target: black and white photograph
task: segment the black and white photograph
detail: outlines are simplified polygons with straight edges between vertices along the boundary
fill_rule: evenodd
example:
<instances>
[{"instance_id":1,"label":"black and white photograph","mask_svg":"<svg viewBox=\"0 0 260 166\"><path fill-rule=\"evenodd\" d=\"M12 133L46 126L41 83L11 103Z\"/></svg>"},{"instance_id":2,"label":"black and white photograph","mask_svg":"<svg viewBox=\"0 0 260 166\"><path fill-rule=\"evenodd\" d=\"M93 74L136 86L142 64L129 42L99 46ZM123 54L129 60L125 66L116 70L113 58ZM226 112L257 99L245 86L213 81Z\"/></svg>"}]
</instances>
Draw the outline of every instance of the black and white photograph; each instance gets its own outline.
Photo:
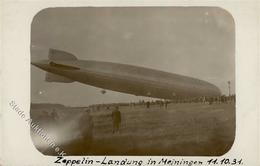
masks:
<instances>
[{"instance_id":1,"label":"black and white photograph","mask_svg":"<svg viewBox=\"0 0 260 166\"><path fill-rule=\"evenodd\" d=\"M132 7L57 7L43 9L34 16L31 25L30 43L31 97L30 111L31 123L31 139L36 149L44 155L53 156L58 155L52 146L60 147L67 155L81 156L86 155L139 156L221 156L228 152L231 148L235 139L236 123L235 58L235 24L232 15L227 11L218 7Z\"/></svg>"}]
</instances>

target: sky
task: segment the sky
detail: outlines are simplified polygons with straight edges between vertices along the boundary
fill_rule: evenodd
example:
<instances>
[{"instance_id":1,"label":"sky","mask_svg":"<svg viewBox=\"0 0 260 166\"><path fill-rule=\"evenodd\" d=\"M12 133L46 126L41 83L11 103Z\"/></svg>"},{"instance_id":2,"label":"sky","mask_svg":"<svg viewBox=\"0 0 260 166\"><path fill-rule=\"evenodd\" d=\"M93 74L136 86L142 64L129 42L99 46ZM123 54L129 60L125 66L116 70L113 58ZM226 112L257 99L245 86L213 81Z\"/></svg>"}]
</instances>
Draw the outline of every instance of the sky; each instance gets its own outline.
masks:
<instances>
[{"instance_id":1,"label":"sky","mask_svg":"<svg viewBox=\"0 0 260 166\"><path fill-rule=\"evenodd\" d=\"M226 11L220 8L208 7L73 7L67 8L48 8L41 11L34 17L31 26L31 61L43 60L48 58L48 52L49 48L53 48L63 50L74 54L78 59L104 61L128 64L150 68L193 77L207 81L216 85L220 89L223 94L228 94L228 81L231 81L231 94L235 93L235 25L232 16ZM31 65L31 103L57 103L69 106L86 106L92 104L118 102L135 102L141 99L150 99L127 94L107 90L105 94L100 93L102 89L76 82L70 83L53 83L45 82L45 71L39 69Z\"/></svg>"}]
</instances>

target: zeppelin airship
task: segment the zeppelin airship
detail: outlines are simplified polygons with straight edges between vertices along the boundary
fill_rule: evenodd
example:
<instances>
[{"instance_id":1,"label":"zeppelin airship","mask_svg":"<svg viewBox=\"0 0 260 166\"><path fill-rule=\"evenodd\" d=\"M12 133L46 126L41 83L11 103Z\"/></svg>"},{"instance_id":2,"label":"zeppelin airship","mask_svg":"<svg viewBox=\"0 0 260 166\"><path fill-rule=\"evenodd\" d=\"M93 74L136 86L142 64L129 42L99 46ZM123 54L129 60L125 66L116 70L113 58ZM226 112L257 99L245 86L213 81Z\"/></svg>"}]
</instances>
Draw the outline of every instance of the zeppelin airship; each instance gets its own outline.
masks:
<instances>
[{"instance_id":1,"label":"zeppelin airship","mask_svg":"<svg viewBox=\"0 0 260 166\"><path fill-rule=\"evenodd\" d=\"M84 60L79 60L72 54L61 50L53 49L49 49L48 59L30 63L33 65L47 72L45 80L48 82L53 82L70 83L75 81L92 86L94 86L106 90L110 90L134 95L139 96L143 96L164 99L174 99L177 97L183 98L202 97L200 96L210 97L222 95L219 88L208 82L198 79L181 75L148 68L125 64L98 61Z\"/></svg>"}]
</instances>

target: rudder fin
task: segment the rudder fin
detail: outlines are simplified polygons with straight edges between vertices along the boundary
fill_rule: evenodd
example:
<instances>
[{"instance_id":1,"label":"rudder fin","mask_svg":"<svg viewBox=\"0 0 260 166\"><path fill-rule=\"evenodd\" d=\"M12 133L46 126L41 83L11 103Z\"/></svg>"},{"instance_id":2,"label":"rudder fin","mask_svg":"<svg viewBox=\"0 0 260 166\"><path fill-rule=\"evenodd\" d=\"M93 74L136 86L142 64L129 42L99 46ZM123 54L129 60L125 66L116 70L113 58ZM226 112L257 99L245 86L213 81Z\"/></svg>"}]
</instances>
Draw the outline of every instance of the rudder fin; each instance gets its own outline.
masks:
<instances>
[{"instance_id":1,"label":"rudder fin","mask_svg":"<svg viewBox=\"0 0 260 166\"><path fill-rule=\"evenodd\" d=\"M51 48L49 50L49 54L48 56L49 60L77 60L76 56L75 56L72 54L64 51Z\"/></svg>"}]
</instances>

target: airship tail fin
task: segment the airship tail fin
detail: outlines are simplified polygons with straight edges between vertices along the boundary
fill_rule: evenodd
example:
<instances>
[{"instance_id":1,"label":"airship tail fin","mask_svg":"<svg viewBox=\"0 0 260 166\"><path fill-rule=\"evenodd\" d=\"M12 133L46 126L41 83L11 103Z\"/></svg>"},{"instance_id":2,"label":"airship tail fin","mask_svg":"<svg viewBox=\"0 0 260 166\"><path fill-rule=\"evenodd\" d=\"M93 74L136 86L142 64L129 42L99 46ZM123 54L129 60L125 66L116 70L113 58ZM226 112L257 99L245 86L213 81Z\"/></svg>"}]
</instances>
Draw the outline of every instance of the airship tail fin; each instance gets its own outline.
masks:
<instances>
[{"instance_id":1,"label":"airship tail fin","mask_svg":"<svg viewBox=\"0 0 260 166\"><path fill-rule=\"evenodd\" d=\"M54 82L69 83L74 82L74 81L65 77L54 74L47 72L46 73L45 80L48 82Z\"/></svg>"},{"instance_id":2,"label":"airship tail fin","mask_svg":"<svg viewBox=\"0 0 260 166\"><path fill-rule=\"evenodd\" d=\"M55 60L53 61L58 60L77 60L77 59L73 54L63 51L51 48L49 50L49 57L48 55L49 60Z\"/></svg>"}]
</instances>

